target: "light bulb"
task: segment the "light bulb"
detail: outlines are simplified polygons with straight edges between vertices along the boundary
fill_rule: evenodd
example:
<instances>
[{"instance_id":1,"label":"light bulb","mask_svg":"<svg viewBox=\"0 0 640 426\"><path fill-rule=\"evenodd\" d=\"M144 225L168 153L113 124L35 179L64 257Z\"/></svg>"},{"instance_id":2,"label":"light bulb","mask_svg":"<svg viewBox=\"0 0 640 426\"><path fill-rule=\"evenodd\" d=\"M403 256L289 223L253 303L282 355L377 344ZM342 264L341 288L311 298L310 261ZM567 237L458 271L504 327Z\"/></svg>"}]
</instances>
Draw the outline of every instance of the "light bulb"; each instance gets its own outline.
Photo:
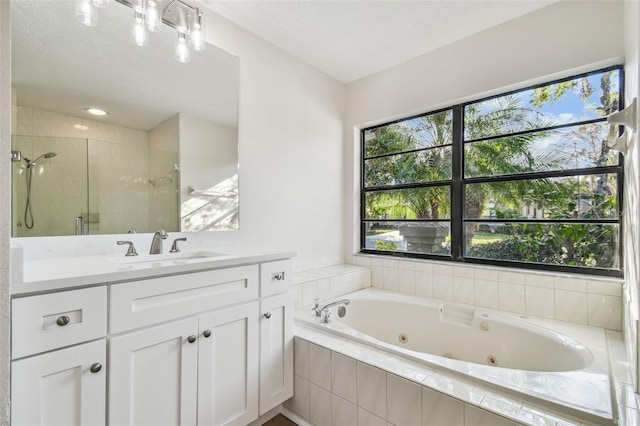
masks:
<instances>
[{"instance_id":1,"label":"light bulb","mask_svg":"<svg viewBox=\"0 0 640 426\"><path fill-rule=\"evenodd\" d=\"M152 0L149 0L146 15L146 22L148 30L151 31L156 32L160 30L162 21L160 15L157 5L156 1Z\"/></svg>"},{"instance_id":2,"label":"light bulb","mask_svg":"<svg viewBox=\"0 0 640 426\"><path fill-rule=\"evenodd\" d=\"M190 62L190 52L187 44L186 37L185 33L181 31L178 31L178 39L176 47L175 59L182 63L186 63Z\"/></svg>"},{"instance_id":3,"label":"light bulb","mask_svg":"<svg viewBox=\"0 0 640 426\"><path fill-rule=\"evenodd\" d=\"M134 43L139 46L145 46L149 44L149 39L147 31L145 27L145 23L144 14L138 11L135 11L134 20L134 24L132 33L131 38Z\"/></svg>"},{"instance_id":4,"label":"light bulb","mask_svg":"<svg viewBox=\"0 0 640 426\"><path fill-rule=\"evenodd\" d=\"M194 22L191 31L189 42L190 47L197 51L205 50L206 46L205 41L203 23L203 14L200 12L198 12L198 16L194 17Z\"/></svg>"},{"instance_id":5,"label":"light bulb","mask_svg":"<svg viewBox=\"0 0 640 426\"><path fill-rule=\"evenodd\" d=\"M109 5L110 1L111 0L93 0L93 3L96 7L101 8L105 8Z\"/></svg>"},{"instance_id":6,"label":"light bulb","mask_svg":"<svg viewBox=\"0 0 640 426\"><path fill-rule=\"evenodd\" d=\"M91 0L76 0L75 7L75 14L78 21L87 26L93 27L98 25L98 15L97 8Z\"/></svg>"}]
</instances>

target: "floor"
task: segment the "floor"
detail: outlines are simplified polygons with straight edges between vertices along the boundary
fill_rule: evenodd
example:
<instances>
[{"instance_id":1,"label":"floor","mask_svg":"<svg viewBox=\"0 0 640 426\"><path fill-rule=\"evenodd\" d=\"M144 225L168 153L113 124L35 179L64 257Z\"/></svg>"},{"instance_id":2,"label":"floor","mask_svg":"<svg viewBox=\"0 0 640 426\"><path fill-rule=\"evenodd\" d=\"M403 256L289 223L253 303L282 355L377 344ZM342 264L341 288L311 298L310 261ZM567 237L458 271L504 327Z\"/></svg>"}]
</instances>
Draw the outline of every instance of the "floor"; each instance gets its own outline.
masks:
<instances>
[{"instance_id":1,"label":"floor","mask_svg":"<svg viewBox=\"0 0 640 426\"><path fill-rule=\"evenodd\" d=\"M274 417L262 425L265 426L297 426L297 424L290 420L286 417L281 414L278 414L278 415Z\"/></svg>"}]
</instances>

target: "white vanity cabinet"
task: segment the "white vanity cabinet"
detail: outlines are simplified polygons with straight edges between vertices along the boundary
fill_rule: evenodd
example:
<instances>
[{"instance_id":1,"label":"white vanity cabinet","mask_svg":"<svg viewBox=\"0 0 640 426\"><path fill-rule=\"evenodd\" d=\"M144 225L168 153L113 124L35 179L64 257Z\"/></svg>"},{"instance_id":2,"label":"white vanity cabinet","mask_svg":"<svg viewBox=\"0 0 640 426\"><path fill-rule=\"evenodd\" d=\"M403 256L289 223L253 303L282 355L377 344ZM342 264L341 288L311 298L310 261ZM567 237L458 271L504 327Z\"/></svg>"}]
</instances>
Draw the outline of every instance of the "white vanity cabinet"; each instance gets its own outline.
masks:
<instances>
[{"instance_id":1,"label":"white vanity cabinet","mask_svg":"<svg viewBox=\"0 0 640 426\"><path fill-rule=\"evenodd\" d=\"M95 425L247 425L293 395L293 327L290 259L188 272L104 284L96 287L14 298L13 303L12 425L60 424Z\"/></svg>"},{"instance_id":2,"label":"white vanity cabinet","mask_svg":"<svg viewBox=\"0 0 640 426\"><path fill-rule=\"evenodd\" d=\"M106 290L104 286L14 299L12 303L13 318L12 325L12 424L16 426L48 424L55 425L105 425L106 353Z\"/></svg>"},{"instance_id":3,"label":"white vanity cabinet","mask_svg":"<svg viewBox=\"0 0 640 426\"><path fill-rule=\"evenodd\" d=\"M290 261L280 261L262 264L261 268L260 345L260 416L293 396L293 315L292 278Z\"/></svg>"}]
</instances>

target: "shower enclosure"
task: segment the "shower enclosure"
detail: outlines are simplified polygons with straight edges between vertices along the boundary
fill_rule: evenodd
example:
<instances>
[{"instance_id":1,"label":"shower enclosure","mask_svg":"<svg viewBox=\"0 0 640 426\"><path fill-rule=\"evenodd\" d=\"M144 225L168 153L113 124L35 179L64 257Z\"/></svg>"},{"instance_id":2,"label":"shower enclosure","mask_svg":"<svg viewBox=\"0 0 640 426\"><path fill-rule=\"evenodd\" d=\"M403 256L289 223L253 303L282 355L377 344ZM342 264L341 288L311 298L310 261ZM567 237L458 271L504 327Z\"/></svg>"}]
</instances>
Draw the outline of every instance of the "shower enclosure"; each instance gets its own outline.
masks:
<instances>
[{"instance_id":1,"label":"shower enclosure","mask_svg":"<svg viewBox=\"0 0 640 426\"><path fill-rule=\"evenodd\" d=\"M126 144L94 139L13 135L12 140L12 150L20 152L22 160L12 162L12 237L126 233L131 230L138 232L148 232L160 228L172 231L179 230L178 209L178 182L177 153L152 150L145 144Z\"/></svg>"}]
</instances>

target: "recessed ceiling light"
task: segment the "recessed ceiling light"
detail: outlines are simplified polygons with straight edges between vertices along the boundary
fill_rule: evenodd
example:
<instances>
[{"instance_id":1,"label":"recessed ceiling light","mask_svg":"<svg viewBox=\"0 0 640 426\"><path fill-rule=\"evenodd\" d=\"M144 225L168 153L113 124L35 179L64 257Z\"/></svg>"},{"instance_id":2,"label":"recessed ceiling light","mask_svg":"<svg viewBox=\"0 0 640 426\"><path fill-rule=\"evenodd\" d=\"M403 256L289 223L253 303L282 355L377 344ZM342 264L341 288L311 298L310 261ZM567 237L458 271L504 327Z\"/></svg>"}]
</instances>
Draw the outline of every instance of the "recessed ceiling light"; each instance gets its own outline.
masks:
<instances>
[{"instance_id":1,"label":"recessed ceiling light","mask_svg":"<svg viewBox=\"0 0 640 426\"><path fill-rule=\"evenodd\" d=\"M73 125L74 128L80 130L88 130L88 126L87 126L80 124L77 124Z\"/></svg>"},{"instance_id":2,"label":"recessed ceiling light","mask_svg":"<svg viewBox=\"0 0 640 426\"><path fill-rule=\"evenodd\" d=\"M85 111L93 115L100 116L108 115L107 114L107 112L101 109L95 108L86 108Z\"/></svg>"}]
</instances>

